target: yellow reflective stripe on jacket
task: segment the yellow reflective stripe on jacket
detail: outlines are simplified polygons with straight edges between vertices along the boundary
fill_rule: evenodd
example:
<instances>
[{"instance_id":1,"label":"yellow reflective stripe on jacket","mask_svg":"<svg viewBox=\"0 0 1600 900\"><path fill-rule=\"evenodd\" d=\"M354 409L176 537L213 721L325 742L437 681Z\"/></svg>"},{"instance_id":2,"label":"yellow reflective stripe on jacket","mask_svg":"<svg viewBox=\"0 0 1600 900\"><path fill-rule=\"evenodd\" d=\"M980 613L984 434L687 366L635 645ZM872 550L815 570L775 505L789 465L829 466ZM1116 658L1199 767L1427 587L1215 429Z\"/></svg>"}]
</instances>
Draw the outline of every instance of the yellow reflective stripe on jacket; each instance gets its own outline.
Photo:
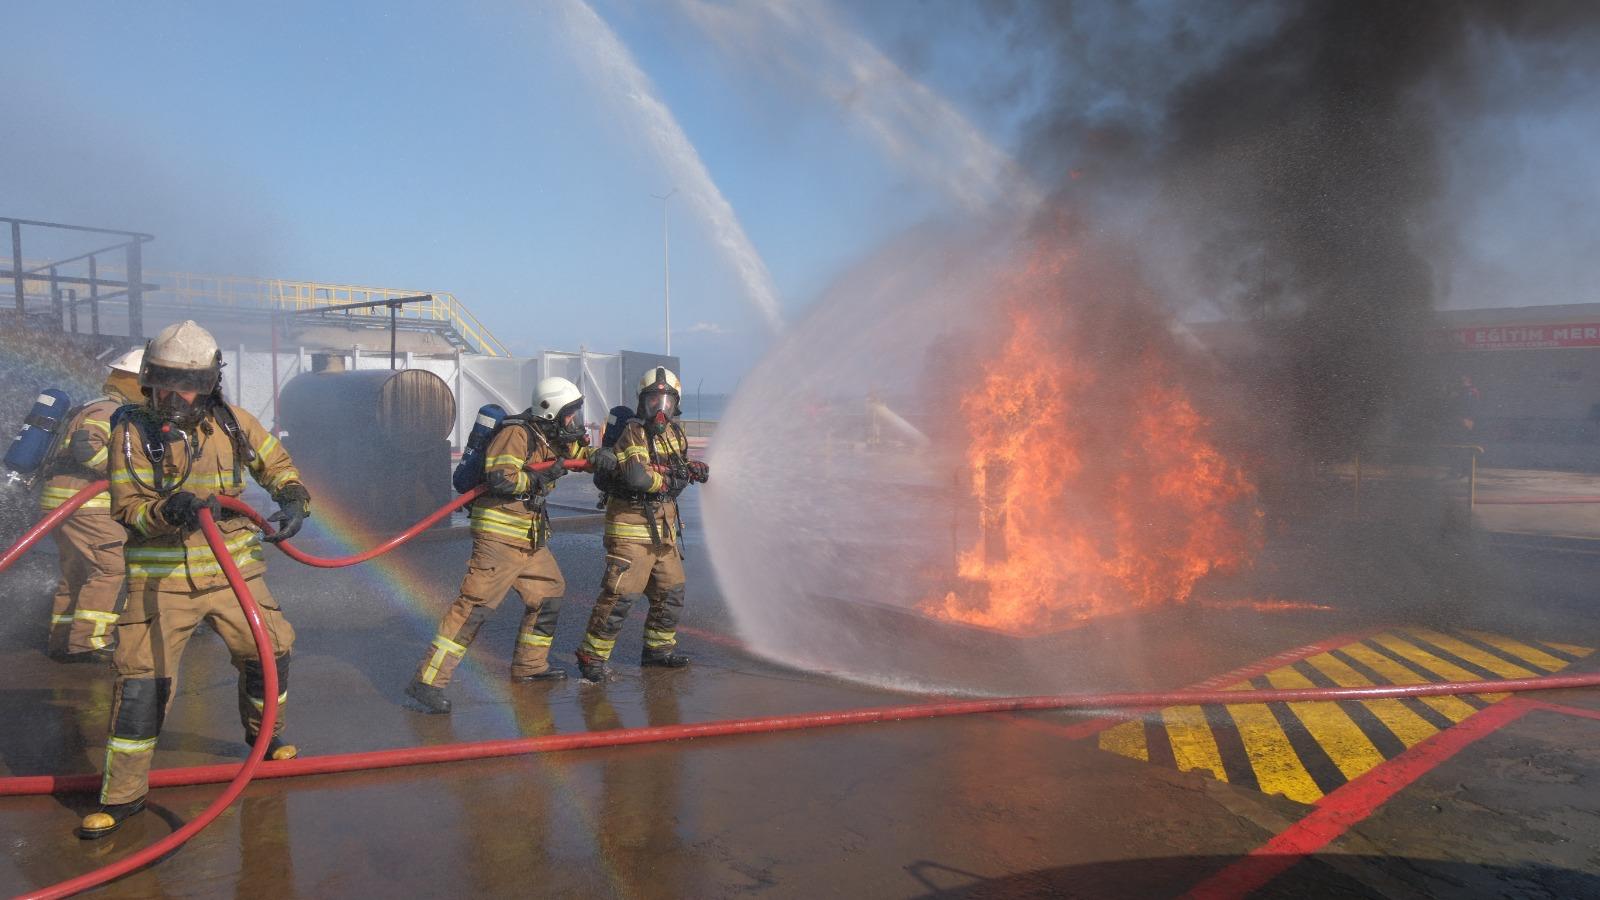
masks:
<instances>
[{"instance_id":1,"label":"yellow reflective stripe on jacket","mask_svg":"<svg viewBox=\"0 0 1600 900\"><path fill-rule=\"evenodd\" d=\"M287 463L287 456L276 436L267 432L260 444L255 447L255 460L248 465L259 484L270 492L275 493L290 483L303 483L303 479L297 469L291 464L283 467L269 477L266 474L271 456L276 453L282 455Z\"/></svg>"},{"instance_id":2,"label":"yellow reflective stripe on jacket","mask_svg":"<svg viewBox=\"0 0 1600 900\"><path fill-rule=\"evenodd\" d=\"M649 454L646 448L640 444L633 444L623 448L619 454L619 462L623 462L631 459L637 459L646 464L649 464L650 460Z\"/></svg>"},{"instance_id":3,"label":"yellow reflective stripe on jacket","mask_svg":"<svg viewBox=\"0 0 1600 900\"><path fill-rule=\"evenodd\" d=\"M109 479L113 484L134 485L142 481L145 485L153 484L154 478L154 471L152 467L136 463L130 470L119 468L109 474Z\"/></svg>"},{"instance_id":4,"label":"yellow reflective stripe on jacket","mask_svg":"<svg viewBox=\"0 0 1600 900\"><path fill-rule=\"evenodd\" d=\"M154 503L147 503L137 509L134 515L133 527L141 534L149 536L155 533L154 529L158 527L151 515Z\"/></svg>"},{"instance_id":5,"label":"yellow reflective stripe on jacket","mask_svg":"<svg viewBox=\"0 0 1600 900\"><path fill-rule=\"evenodd\" d=\"M220 575L224 570L208 546L189 547L153 546L130 546L125 547L128 577L133 578L165 578L180 574L192 576ZM248 531L226 539L226 549L234 563L242 567L251 563L264 563L265 556L257 532Z\"/></svg>"},{"instance_id":6,"label":"yellow reflective stripe on jacket","mask_svg":"<svg viewBox=\"0 0 1600 900\"><path fill-rule=\"evenodd\" d=\"M531 514L521 515L498 509L478 507L474 506L469 514L471 531L484 532L516 538L528 538L532 534L537 521Z\"/></svg>"},{"instance_id":7,"label":"yellow reflective stripe on jacket","mask_svg":"<svg viewBox=\"0 0 1600 900\"><path fill-rule=\"evenodd\" d=\"M650 542L652 538L649 526L642 524L632 524L613 521L608 521L605 526L605 536ZM665 527L658 522L658 531Z\"/></svg>"},{"instance_id":8,"label":"yellow reflective stripe on jacket","mask_svg":"<svg viewBox=\"0 0 1600 900\"><path fill-rule=\"evenodd\" d=\"M126 552L130 559L136 556L151 559L184 559L187 554L211 555L210 545L202 544L195 546L172 546L150 545L128 547ZM252 530L247 530L225 538L225 546L231 556L236 557L252 548L259 548L260 542L258 533Z\"/></svg>"},{"instance_id":9,"label":"yellow reflective stripe on jacket","mask_svg":"<svg viewBox=\"0 0 1600 900\"><path fill-rule=\"evenodd\" d=\"M223 489L235 487L235 482L231 472L219 473L191 472L188 478L174 489L198 493L203 489L219 494ZM147 486L154 483L154 472L150 467L136 465L133 473L120 469L110 474L110 481L116 484L129 485L136 484L134 475ZM169 482L168 488L174 488Z\"/></svg>"},{"instance_id":10,"label":"yellow reflective stripe on jacket","mask_svg":"<svg viewBox=\"0 0 1600 900\"><path fill-rule=\"evenodd\" d=\"M504 454L489 458L485 462L485 470L501 466L523 467L525 460L520 455L512 454Z\"/></svg>"},{"instance_id":11,"label":"yellow reflective stripe on jacket","mask_svg":"<svg viewBox=\"0 0 1600 900\"><path fill-rule=\"evenodd\" d=\"M52 510L59 507L77 493L79 489L54 487L45 486L42 490L40 497L40 509L45 510ZM95 494L79 508L98 509L110 510L110 497L108 492L102 491Z\"/></svg>"},{"instance_id":12,"label":"yellow reflective stripe on jacket","mask_svg":"<svg viewBox=\"0 0 1600 900\"><path fill-rule=\"evenodd\" d=\"M275 493L287 485L293 483L303 483L303 479L297 469L290 467L279 472L276 476L263 481L258 478L258 482L271 493Z\"/></svg>"}]
</instances>

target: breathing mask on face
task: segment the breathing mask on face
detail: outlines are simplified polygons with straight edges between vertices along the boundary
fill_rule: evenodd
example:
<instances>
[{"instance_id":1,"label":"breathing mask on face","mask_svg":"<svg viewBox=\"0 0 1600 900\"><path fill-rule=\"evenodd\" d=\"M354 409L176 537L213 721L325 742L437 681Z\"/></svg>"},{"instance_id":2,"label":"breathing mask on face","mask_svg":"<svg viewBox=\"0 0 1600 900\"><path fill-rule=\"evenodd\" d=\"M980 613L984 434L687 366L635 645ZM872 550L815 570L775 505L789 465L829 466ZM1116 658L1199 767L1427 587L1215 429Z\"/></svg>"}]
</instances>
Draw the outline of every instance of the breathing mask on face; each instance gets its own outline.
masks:
<instances>
[{"instance_id":1,"label":"breathing mask on face","mask_svg":"<svg viewBox=\"0 0 1600 900\"><path fill-rule=\"evenodd\" d=\"M649 432L654 435L662 434L671 420L678 415L678 398L675 392L665 390L647 392L641 395L639 414Z\"/></svg>"},{"instance_id":2,"label":"breathing mask on face","mask_svg":"<svg viewBox=\"0 0 1600 900\"><path fill-rule=\"evenodd\" d=\"M582 416L582 400L581 398L564 406L558 411L551 424L554 440L563 447L582 440L585 435L584 423Z\"/></svg>"},{"instance_id":3,"label":"breathing mask on face","mask_svg":"<svg viewBox=\"0 0 1600 900\"><path fill-rule=\"evenodd\" d=\"M152 407L159 418L172 424L185 431L191 431L202 422L210 407L213 396L209 393L196 395L193 401L187 400L177 392L168 390L155 390L152 402Z\"/></svg>"}]
</instances>

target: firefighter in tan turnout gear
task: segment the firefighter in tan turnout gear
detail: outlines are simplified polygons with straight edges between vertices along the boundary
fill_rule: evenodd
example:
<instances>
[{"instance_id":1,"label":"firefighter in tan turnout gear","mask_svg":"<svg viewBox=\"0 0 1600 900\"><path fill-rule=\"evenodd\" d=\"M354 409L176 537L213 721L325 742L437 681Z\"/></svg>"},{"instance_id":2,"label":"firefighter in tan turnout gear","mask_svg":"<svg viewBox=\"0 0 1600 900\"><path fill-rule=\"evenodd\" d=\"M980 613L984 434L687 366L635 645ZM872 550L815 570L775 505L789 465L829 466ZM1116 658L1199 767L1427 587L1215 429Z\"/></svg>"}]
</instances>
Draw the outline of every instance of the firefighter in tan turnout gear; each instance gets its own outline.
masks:
<instances>
[{"instance_id":1,"label":"firefighter in tan turnout gear","mask_svg":"<svg viewBox=\"0 0 1600 900\"><path fill-rule=\"evenodd\" d=\"M263 665L239 604L199 527L199 510L212 509L230 555L244 575L273 644L282 705L287 699L288 665L295 634L265 586L262 537L248 518L220 510L216 497L242 494L246 473L269 492L280 508L268 519L278 525L272 541L293 537L308 514L310 497L284 448L252 415L223 401L220 386L221 355L212 336L191 320L163 329L146 347L140 377L144 402L120 410L112 429L110 450L111 514L126 528L127 604L117 624L116 675L100 810L84 818L78 835L94 839L110 833L144 807L148 773L185 645L201 621L208 622L225 642L239 672L238 703L247 742L257 739L265 700ZM296 749L279 738L284 721L281 707L267 756L275 761L294 757Z\"/></svg>"},{"instance_id":2,"label":"firefighter in tan turnout gear","mask_svg":"<svg viewBox=\"0 0 1600 900\"><path fill-rule=\"evenodd\" d=\"M636 419L627 423L612 449L617 465L603 467L597 454L595 481L608 496L604 535L606 557L601 589L576 656L585 682L602 682L609 677L608 661L636 594L644 593L649 602L641 666L675 668L687 665L690 659L676 650L676 628L683 607L685 580L681 554L682 534L676 499L690 483L706 483L710 473L706 463L688 460L686 435L677 421L681 391L678 376L659 366L641 378Z\"/></svg>"},{"instance_id":3,"label":"firefighter in tan turnout gear","mask_svg":"<svg viewBox=\"0 0 1600 900\"><path fill-rule=\"evenodd\" d=\"M565 679L566 671L549 663L549 653L566 585L549 545L550 525L544 502L557 480L565 474L565 460L589 460L595 450L585 442L581 392L569 379L551 376L538 383L531 408L520 414L506 417L488 442L484 459L483 483L487 489L471 506L472 551L458 597L446 612L407 692L427 713L448 714L451 705L443 692L486 618L513 589L526 605L512 656L511 679L516 682ZM554 460L556 465L544 472L529 472L527 466Z\"/></svg>"},{"instance_id":4,"label":"firefighter in tan turnout gear","mask_svg":"<svg viewBox=\"0 0 1600 900\"><path fill-rule=\"evenodd\" d=\"M58 550L61 576L52 606L48 644L49 656L63 662L91 661L103 657L115 641L116 608L124 581L123 546L126 534L121 524L112 518L109 492L100 492L89 499L60 525L54 535ZM124 353L110 363L110 372L102 388L103 395L71 413L58 444L45 464L40 506L46 512L57 508L89 484L107 478L111 416L119 407L137 402L141 396L138 379L144 349L140 348Z\"/></svg>"}]
</instances>

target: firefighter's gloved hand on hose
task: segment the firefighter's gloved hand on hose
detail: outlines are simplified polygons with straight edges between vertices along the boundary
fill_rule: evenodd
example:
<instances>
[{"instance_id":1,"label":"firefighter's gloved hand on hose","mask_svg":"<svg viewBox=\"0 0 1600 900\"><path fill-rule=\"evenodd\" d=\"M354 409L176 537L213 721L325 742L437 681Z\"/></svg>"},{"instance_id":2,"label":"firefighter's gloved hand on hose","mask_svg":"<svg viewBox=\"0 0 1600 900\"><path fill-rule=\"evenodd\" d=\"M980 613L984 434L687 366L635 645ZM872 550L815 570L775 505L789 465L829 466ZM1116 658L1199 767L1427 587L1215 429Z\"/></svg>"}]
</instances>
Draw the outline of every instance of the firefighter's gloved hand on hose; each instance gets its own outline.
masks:
<instances>
[{"instance_id":1,"label":"firefighter's gloved hand on hose","mask_svg":"<svg viewBox=\"0 0 1600 900\"><path fill-rule=\"evenodd\" d=\"M667 492L675 496L682 492L691 482L690 474L686 468L673 467L665 476Z\"/></svg>"},{"instance_id":2,"label":"firefighter's gloved hand on hose","mask_svg":"<svg viewBox=\"0 0 1600 900\"><path fill-rule=\"evenodd\" d=\"M299 483L291 483L283 488L273 499L279 504L279 509L266 520L277 527L273 534L263 536L264 542L275 543L289 539L296 535L309 515L309 503L311 498L307 489Z\"/></svg>"},{"instance_id":3,"label":"firefighter's gloved hand on hose","mask_svg":"<svg viewBox=\"0 0 1600 900\"><path fill-rule=\"evenodd\" d=\"M199 509L210 509L214 517L221 517L221 506L215 495L202 500L190 491L178 491L167 497L161 504L160 515L167 524L183 529L195 529L199 527Z\"/></svg>"},{"instance_id":4,"label":"firefighter's gloved hand on hose","mask_svg":"<svg viewBox=\"0 0 1600 900\"><path fill-rule=\"evenodd\" d=\"M687 465L689 475L691 482L705 484L709 479L709 467L707 463L697 460L690 460Z\"/></svg>"},{"instance_id":5,"label":"firefighter's gloved hand on hose","mask_svg":"<svg viewBox=\"0 0 1600 900\"><path fill-rule=\"evenodd\" d=\"M563 458L557 457L549 467L541 471L535 471L531 473L534 487L537 488L552 484L567 473Z\"/></svg>"},{"instance_id":6,"label":"firefighter's gloved hand on hose","mask_svg":"<svg viewBox=\"0 0 1600 900\"><path fill-rule=\"evenodd\" d=\"M614 451L609 446L595 450L589 460L592 470L597 474L609 475L615 472L619 466L619 461Z\"/></svg>"}]
</instances>

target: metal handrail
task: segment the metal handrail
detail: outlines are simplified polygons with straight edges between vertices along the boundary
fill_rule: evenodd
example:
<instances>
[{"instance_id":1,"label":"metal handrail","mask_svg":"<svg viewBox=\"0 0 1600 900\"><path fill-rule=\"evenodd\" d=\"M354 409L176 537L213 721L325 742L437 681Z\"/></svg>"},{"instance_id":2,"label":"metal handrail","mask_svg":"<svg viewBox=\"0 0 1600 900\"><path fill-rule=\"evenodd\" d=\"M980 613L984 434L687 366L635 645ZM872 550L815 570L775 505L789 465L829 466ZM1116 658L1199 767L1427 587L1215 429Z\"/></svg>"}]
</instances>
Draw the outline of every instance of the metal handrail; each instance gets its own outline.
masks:
<instances>
[{"instance_id":1,"label":"metal handrail","mask_svg":"<svg viewBox=\"0 0 1600 900\"><path fill-rule=\"evenodd\" d=\"M286 312L300 312L364 302L381 304L367 309L349 309L340 315L388 319L389 313L382 301L428 293L433 295L432 302L410 304L396 313L400 318L448 323L471 346L488 356L511 356L509 350L451 293L346 284L232 276L217 276L194 273L170 273L162 276L172 284L169 292L180 299L191 300L201 299L226 305L254 307Z\"/></svg>"}]
</instances>

